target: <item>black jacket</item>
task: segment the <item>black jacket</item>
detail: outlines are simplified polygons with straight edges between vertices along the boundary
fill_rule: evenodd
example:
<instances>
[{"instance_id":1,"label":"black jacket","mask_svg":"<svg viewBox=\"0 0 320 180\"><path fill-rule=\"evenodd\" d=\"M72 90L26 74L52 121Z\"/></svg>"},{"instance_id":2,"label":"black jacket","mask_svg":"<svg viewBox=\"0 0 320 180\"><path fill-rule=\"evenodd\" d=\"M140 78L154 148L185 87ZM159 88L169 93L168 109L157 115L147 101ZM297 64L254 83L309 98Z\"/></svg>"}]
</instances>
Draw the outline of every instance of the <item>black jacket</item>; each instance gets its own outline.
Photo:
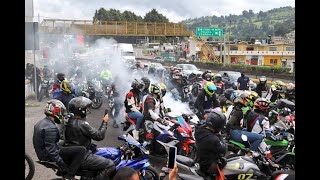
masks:
<instances>
[{"instance_id":1,"label":"black jacket","mask_svg":"<svg viewBox=\"0 0 320 180\"><path fill-rule=\"evenodd\" d=\"M226 130L227 134L230 134L231 130L240 130L242 129L240 125L240 122L244 115L243 114L242 110L240 108L236 107L235 106L230 114L229 120L228 121L226 125Z\"/></svg>"},{"instance_id":2,"label":"black jacket","mask_svg":"<svg viewBox=\"0 0 320 180\"><path fill-rule=\"evenodd\" d=\"M55 162L59 165L63 165L65 163L59 155L59 147L57 144L60 138L59 130L58 129L54 122L48 117L47 117L45 118L34 125L33 141L33 145L38 158L41 161L48 161Z\"/></svg>"},{"instance_id":3,"label":"black jacket","mask_svg":"<svg viewBox=\"0 0 320 180\"><path fill-rule=\"evenodd\" d=\"M65 129L65 146L69 146L76 145L84 146L85 148L89 149L91 145L91 140L100 141L104 139L106 130L107 128L107 123L103 121L99 129L98 130L90 126L88 122L83 119L70 119L67 123Z\"/></svg>"},{"instance_id":4,"label":"black jacket","mask_svg":"<svg viewBox=\"0 0 320 180\"><path fill-rule=\"evenodd\" d=\"M256 90L257 94L261 97L262 95L262 91L268 91L268 86L266 84L262 84L260 83L258 84L257 85Z\"/></svg>"},{"instance_id":5,"label":"black jacket","mask_svg":"<svg viewBox=\"0 0 320 180\"><path fill-rule=\"evenodd\" d=\"M218 161L219 157L223 156L226 153L227 149L227 145L215 134L208 129L206 129L204 125L197 125L195 129L195 137L197 149L197 160L200 165L201 172L202 171L206 173L212 163Z\"/></svg>"},{"instance_id":6,"label":"black jacket","mask_svg":"<svg viewBox=\"0 0 320 180\"><path fill-rule=\"evenodd\" d=\"M211 97L207 96L203 89L202 91L200 91L195 101L195 106L198 110L200 112L196 115L201 116L198 118L202 118L204 115L205 114L204 109L206 109L215 108L220 106L219 102L217 101L216 94L212 94L214 95Z\"/></svg>"}]
</instances>

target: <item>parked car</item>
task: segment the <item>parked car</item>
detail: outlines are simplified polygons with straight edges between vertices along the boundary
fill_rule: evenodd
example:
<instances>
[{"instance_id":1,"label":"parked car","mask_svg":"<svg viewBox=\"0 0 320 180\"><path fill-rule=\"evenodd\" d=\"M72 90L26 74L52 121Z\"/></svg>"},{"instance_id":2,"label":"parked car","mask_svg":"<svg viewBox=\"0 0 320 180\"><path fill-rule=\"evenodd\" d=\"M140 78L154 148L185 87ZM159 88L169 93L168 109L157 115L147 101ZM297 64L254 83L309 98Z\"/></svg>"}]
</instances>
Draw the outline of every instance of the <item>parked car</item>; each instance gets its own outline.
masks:
<instances>
[{"instance_id":1,"label":"parked car","mask_svg":"<svg viewBox=\"0 0 320 180\"><path fill-rule=\"evenodd\" d=\"M242 75L241 74L240 72L232 71L221 71L217 73L222 75L222 80L225 84L225 88L227 89L230 88L237 89L237 82L238 78ZM252 89L250 90L255 90L255 89L257 85L257 84L250 79L249 86Z\"/></svg>"},{"instance_id":2,"label":"parked car","mask_svg":"<svg viewBox=\"0 0 320 180\"><path fill-rule=\"evenodd\" d=\"M187 63L191 60L183 58L179 58L178 62L185 62Z\"/></svg>"},{"instance_id":3,"label":"parked car","mask_svg":"<svg viewBox=\"0 0 320 180\"><path fill-rule=\"evenodd\" d=\"M176 59L173 57L166 57L165 56L164 61L166 61L169 62L167 61L172 62L176 62Z\"/></svg>"},{"instance_id":4,"label":"parked car","mask_svg":"<svg viewBox=\"0 0 320 180\"><path fill-rule=\"evenodd\" d=\"M177 68L181 68L182 69L182 73L187 74L185 75L190 75L192 72L196 74L197 74L198 78L199 77L201 76L203 72L198 68L195 65L191 64L177 64L176 66Z\"/></svg>"},{"instance_id":5,"label":"parked car","mask_svg":"<svg viewBox=\"0 0 320 180\"><path fill-rule=\"evenodd\" d=\"M154 57L154 59L155 61L164 62L164 58L160 56L158 56Z\"/></svg>"}]
</instances>

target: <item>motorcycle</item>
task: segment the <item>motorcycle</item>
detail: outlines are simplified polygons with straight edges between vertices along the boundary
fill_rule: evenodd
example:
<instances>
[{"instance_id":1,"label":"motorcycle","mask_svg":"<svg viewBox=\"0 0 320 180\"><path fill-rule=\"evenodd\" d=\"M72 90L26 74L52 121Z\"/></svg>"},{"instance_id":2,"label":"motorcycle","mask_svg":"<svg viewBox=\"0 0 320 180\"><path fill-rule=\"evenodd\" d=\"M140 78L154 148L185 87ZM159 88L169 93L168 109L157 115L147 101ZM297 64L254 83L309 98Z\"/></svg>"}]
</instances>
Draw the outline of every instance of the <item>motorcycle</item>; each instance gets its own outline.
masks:
<instances>
[{"instance_id":1,"label":"motorcycle","mask_svg":"<svg viewBox=\"0 0 320 180\"><path fill-rule=\"evenodd\" d=\"M194 150L195 152L195 142L193 139L192 129L190 125L184 120L182 115L171 120L167 117L164 118L169 122L168 127L158 122L153 122L149 120L145 120L143 127L144 131L139 133L139 139L140 143L145 142L148 144L148 148L153 155L157 155L161 157L166 156L166 153L164 149L156 140L159 140L170 144L177 147L178 154L184 154L188 156L194 157L195 155ZM135 129L136 120L131 118L126 115L126 121L121 125L124 125L123 130L124 131L132 136L132 130Z\"/></svg>"},{"instance_id":2,"label":"motorcycle","mask_svg":"<svg viewBox=\"0 0 320 180\"><path fill-rule=\"evenodd\" d=\"M31 180L33 178L35 171L35 166L33 161L31 157L26 153L25 154L25 180Z\"/></svg>"},{"instance_id":3,"label":"motorcycle","mask_svg":"<svg viewBox=\"0 0 320 180\"><path fill-rule=\"evenodd\" d=\"M107 106L108 104L107 110L108 108L110 113L109 114L113 119L115 110L114 105L115 101L114 96L114 92L112 87L111 84L106 84L104 90L105 88L105 95L104 95L107 99Z\"/></svg>"},{"instance_id":4,"label":"motorcycle","mask_svg":"<svg viewBox=\"0 0 320 180\"><path fill-rule=\"evenodd\" d=\"M141 179L159 179L158 172L151 165L149 161L148 156L149 152L145 149L143 145L139 143L130 135L122 135L118 137L118 141L119 140L126 142L117 148L111 147L105 147L97 148L95 154L109 159L113 160L116 166L116 170L122 167L129 167L134 169L140 172L139 175ZM90 170L77 169L76 176L81 176L81 179L90 179L95 177L99 172ZM54 163L46 161L37 161L37 163L41 164L48 168L50 168L54 170L58 176L62 176L59 173L59 167Z\"/></svg>"},{"instance_id":5,"label":"motorcycle","mask_svg":"<svg viewBox=\"0 0 320 180\"><path fill-rule=\"evenodd\" d=\"M103 103L102 97L103 95L103 91L94 84L90 82L89 81L88 88L86 91L88 93L86 94L87 98L90 98L88 99L92 100L92 106L90 106L94 109L99 109Z\"/></svg>"},{"instance_id":6,"label":"motorcycle","mask_svg":"<svg viewBox=\"0 0 320 180\"><path fill-rule=\"evenodd\" d=\"M46 97L50 97L50 92L52 88L51 86L53 83L48 80L43 79L41 83L38 90L39 94L38 95L38 101L41 102L44 96Z\"/></svg>"},{"instance_id":7,"label":"motorcycle","mask_svg":"<svg viewBox=\"0 0 320 180\"><path fill-rule=\"evenodd\" d=\"M225 157L227 164L223 167L217 166L218 172L215 179L217 180L224 179L241 179L239 180L248 179L276 179L272 177L277 177L284 171L278 171L278 166L264 155L259 153L252 156L243 156ZM193 173L191 174L178 173L178 176L183 180L193 180L198 179L203 180L207 178L201 170L199 164L192 159L181 155L177 155L176 158L177 165L185 170L189 173ZM164 143L160 141L158 142L165 147L166 151L169 151L170 144ZM245 135L241 138L245 141L247 137Z\"/></svg>"}]
</instances>

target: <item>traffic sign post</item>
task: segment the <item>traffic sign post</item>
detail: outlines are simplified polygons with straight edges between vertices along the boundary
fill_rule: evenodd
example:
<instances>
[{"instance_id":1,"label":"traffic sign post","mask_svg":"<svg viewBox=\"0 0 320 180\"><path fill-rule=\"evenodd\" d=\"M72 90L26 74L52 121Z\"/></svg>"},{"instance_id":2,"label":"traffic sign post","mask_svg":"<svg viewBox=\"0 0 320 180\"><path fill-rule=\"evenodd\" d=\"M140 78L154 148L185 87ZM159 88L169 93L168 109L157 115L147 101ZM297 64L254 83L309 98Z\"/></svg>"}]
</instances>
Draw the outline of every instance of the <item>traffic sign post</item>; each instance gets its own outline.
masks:
<instances>
[{"instance_id":1,"label":"traffic sign post","mask_svg":"<svg viewBox=\"0 0 320 180\"><path fill-rule=\"evenodd\" d=\"M223 30L222 28L218 28L202 27L197 27L196 31L196 35L197 37L204 36L209 36L222 37L223 35Z\"/></svg>"}]
</instances>

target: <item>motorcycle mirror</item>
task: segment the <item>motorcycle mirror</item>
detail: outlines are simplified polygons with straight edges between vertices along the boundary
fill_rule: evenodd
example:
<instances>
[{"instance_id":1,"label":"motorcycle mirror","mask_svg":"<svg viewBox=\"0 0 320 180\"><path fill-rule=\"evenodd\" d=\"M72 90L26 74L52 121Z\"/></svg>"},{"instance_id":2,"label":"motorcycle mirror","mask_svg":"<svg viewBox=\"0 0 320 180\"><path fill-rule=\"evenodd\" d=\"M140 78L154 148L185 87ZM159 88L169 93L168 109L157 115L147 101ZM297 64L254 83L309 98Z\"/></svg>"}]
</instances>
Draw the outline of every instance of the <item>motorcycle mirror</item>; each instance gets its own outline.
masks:
<instances>
[{"instance_id":1,"label":"motorcycle mirror","mask_svg":"<svg viewBox=\"0 0 320 180\"><path fill-rule=\"evenodd\" d=\"M245 135L243 134L242 133L241 138L243 141L247 141L248 139L249 138Z\"/></svg>"}]
</instances>

